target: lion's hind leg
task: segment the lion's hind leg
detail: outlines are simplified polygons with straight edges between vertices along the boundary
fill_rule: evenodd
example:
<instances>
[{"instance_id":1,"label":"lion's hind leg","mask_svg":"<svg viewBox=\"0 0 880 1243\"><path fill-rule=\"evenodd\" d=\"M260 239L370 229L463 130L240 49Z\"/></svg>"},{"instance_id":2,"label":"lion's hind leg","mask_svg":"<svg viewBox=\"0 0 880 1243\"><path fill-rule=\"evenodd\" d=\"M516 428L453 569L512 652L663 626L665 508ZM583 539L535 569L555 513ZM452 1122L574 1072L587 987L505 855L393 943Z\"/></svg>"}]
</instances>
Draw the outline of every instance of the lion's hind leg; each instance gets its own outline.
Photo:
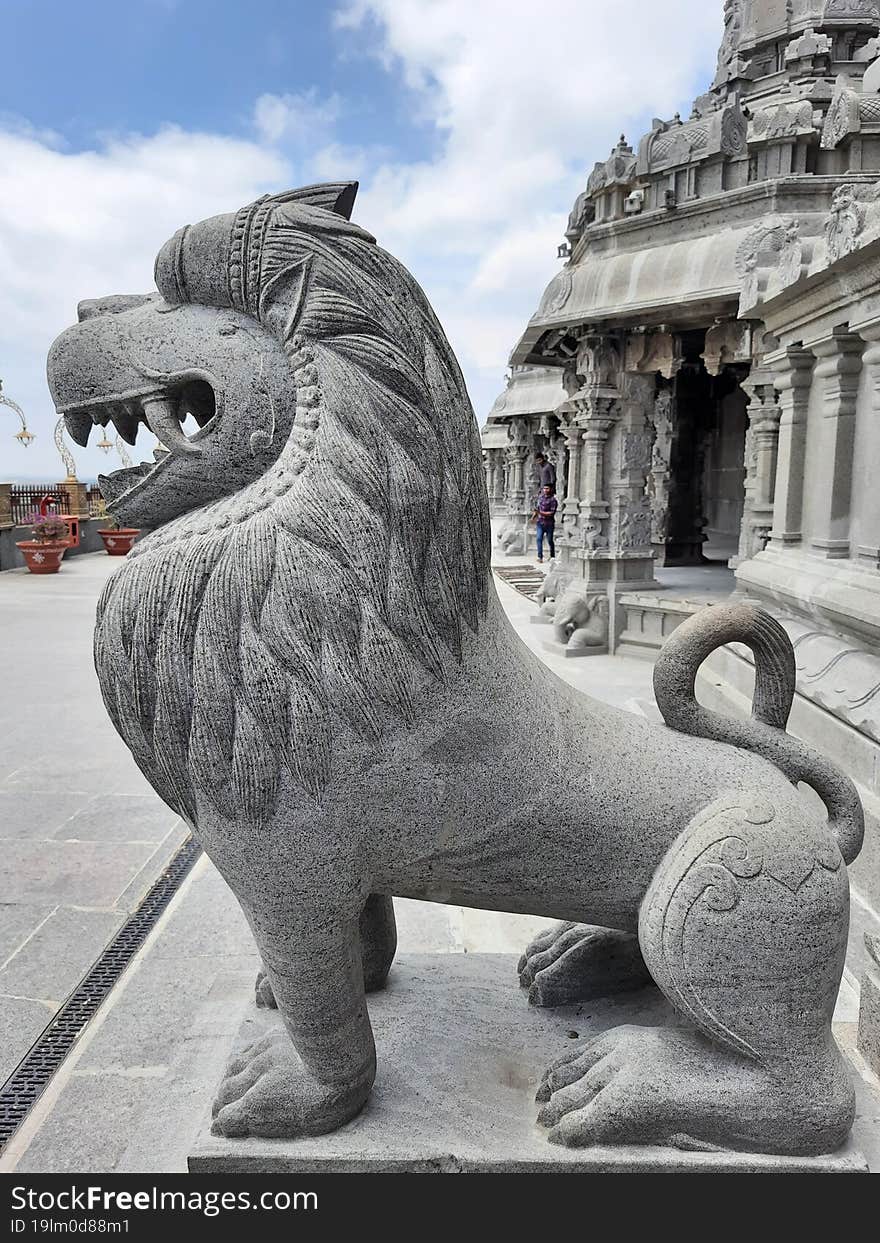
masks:
<instances>
[{"instance_id":1,"label":"lion's hind leg","mask_svg":"<svg viewBox=\"0 0 880 1243\"><path fill-rule=\"evenodd\" d=\"M811 824L793 792L779 791L776 806L739 796L716 802L689 825L663 858L641 906L639 937L647 967L677 1012L678 1027L618 1027L571 1051L551 1067L537 1096L545 1103L541 1115L553 1141L574 1146L615 1143L709 1146L787 1154L818 1154L832 1151L845 1141L854 1115L854 1090L831 1033L831 1020L844 962L848 919L848 878L840 853L826 825Z\"/></svg>"}]
</instances>

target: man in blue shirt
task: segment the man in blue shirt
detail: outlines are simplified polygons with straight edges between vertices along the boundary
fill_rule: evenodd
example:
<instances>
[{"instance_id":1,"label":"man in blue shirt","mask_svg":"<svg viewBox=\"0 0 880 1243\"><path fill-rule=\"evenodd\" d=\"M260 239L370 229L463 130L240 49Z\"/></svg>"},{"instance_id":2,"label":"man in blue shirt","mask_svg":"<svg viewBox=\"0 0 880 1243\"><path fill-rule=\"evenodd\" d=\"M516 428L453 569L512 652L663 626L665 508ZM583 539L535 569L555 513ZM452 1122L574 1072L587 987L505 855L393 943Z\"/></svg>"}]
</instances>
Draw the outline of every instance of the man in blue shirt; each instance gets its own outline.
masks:
<instances>
[{"instance_id":1,"label":"man in blue shirt","mask_svg":"<svg viewBox=\"0 0 880 1243\"><path fill-rule=\"evenodd\" d=\"M555 528L555 517L558 506L558 502L550 485L546 484L542 488L536 503L536 507L533 515L536 519L537 551L537 559L539 563L543 563L543 546L545 535L547 539L551 558L555 556L554 532Z\"/></svg>"}]
</instances>

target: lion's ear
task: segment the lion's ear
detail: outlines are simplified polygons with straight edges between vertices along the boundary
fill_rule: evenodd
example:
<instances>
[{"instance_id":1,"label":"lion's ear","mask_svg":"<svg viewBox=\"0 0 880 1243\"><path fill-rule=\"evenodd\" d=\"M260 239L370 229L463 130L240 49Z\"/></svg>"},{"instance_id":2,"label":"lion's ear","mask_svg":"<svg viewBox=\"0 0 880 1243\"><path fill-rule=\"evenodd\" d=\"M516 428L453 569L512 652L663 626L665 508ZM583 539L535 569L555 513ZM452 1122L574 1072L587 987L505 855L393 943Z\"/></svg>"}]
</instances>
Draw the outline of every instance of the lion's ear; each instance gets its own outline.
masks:
<instances>
[{"instance_id":1,"label":"lion's ear","mask_svg":"<svg viewBox=\"0 0 880 1243\"><path fill-rule=\"evenodd\" d=\"M284 192L271 196L271 201L280 204L291 202L320 208L350 220L359 186L357 180L348 182L330 183L309 186Z\"/></svg>"},{"instance_id":2,"label":"lion's ear","mask_svg":"<svg viewBox=\"0 0 880 1243\"><path fill-rule=\"evenodd\" d=\"M279 341L286 343L294 333L306 297L312 264L312 255L307 256L287 265L274 275L260 291L259 318L261 323L272 332Z\"/></svg>"}]
</instances>

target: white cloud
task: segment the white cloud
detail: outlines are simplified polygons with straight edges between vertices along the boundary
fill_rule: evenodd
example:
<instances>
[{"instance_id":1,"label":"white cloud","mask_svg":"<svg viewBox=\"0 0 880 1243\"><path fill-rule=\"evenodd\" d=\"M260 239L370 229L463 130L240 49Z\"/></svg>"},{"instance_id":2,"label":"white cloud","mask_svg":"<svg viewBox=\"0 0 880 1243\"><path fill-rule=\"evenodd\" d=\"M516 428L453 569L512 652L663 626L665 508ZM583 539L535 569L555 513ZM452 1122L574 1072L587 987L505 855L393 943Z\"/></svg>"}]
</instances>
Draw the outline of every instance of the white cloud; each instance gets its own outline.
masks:
<instances>
[{"instance_id":1,"label":"white cloud","mask_svg":"<svg viewBox=\"0 0 880 1243\"><path fill-rule=\"evenodd\" d=\"M638 7L637 28L606 0L561 0L543 15L530 4L496 0L347 0L337 15L338 26L357 35L412 94L415 114L431 121L442 141L441 155L427 163L379 167L361 192L359 216L387 247L400 254L447 315L446 326L464 368L479 418L485 413L501 384L507 356L556 268L555 252L570 207L595 160L606 157L623 129L635 143L641 135L632 129L648 115L671 116L707 85L722 27L722 0L672 0ZM458 273L457 289L449 289L449 271Z\"/></svg>"},{"instance_id":2,"label":"white cloud","mask_svg":"<svg viewBox=\"0 0 880 1243\"><path fill-rule=\"evenodd\" d=\"M23 123L0 124L0 370L7 393L23 405L40 439L26 454L15 445L11 419L0 421L0 479L25 470L58 473L51 442L52 412L43 377L45 352L55 334L73 319L78 298L151 288L153 259L160 244L181 224L240 204L265 191L318 179L355 176L363 182L355 216L412 269L438 310L467 376L478 417L482 418L501 386L508 354L557 266L555 252L568 211L595 160L606 156L623 129L634 142L638 120L683 109L709 79L721 30L722 0L668 0L638 7L637 21L603 0L560 0L545 14L521 0L344 0L336 13L343 40L377 58L399 85L399 110L427 125L424 160L409 163L391 158L378 132L375 146L353 145L346 137L346 100L307 89L259 97L253 105L251 141L167 127L153 136L107 136L89 152L67 153L52 135L33 133ZM93 474L102 459L77 451L83 474Z\"/></svg>"},{"instance_id":3,"label":"white cloud","mask_svg":"<svg viewBox=\"0 0 880 1243\"><path fill-rule=\"evenodd\" d=\"M340 117L342 101L337 94L322 98L314 87L302 92L290 94L263 94L257 99L254 109L254 123L259 139L270 144L283 143L297 147L316 146L324 142Z\"/></svg>"},{"instance_id":4,"label":"white cloud","mask_svg":"<svg viewBox=\"0 0 880 1243\"><path fill-rule=\"evenodd\" d=\"M76 318L77 300L110 293L146 291L153 287L152 268L157 249L182 224L247 201L292 179L293 173L285 157L255 143L168 127L151 137L132 136L108 138L95 150L72 154L49 145L36 134L0 128L0 371L6 395L19 402L37 439L25 452L13 440L13 419L0 408L0 478L38 474L49 480L58 475L60 463L51 440L55 417L44 379L46 353L53 338ZM109 463L99 452L74 448L81 477L92 477Z\"/></svg>"}]
</instances>

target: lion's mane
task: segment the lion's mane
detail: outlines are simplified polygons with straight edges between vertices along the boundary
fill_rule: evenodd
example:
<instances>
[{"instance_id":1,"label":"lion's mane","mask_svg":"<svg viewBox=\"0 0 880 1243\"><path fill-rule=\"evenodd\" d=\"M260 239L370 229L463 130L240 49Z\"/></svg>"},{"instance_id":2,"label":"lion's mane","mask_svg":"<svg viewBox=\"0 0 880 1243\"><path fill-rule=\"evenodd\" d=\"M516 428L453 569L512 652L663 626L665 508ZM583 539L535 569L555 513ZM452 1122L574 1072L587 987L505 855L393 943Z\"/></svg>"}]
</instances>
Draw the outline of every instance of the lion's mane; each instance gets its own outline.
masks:
<instances>
[{"instance_id":1,"label":"lion's mane","mask_svg":"<svg viewBox=\"0 0 880 1243\"><path fill-rule=\"evenodd\" d=\"M412 277L365 232L327 210L281 198L251 206L251 225L259 207L260 236L245 242L246 308L283 344L291 363L291 402L297 402L293 429L274 466L257 482L228 498L179 518L146 537L107 586L99 606L95 660L107 709L145 774L166 802L192 822L199 794L229 819L267 820L276 806L282 774L318 802L333 776L334 742L346 730L376 749L391 721L411 721L417 688L427 680L443 680L461 656L465 631L476 631L487 606L489 542L488 511L475 420L458 365L426 298ZM197 272L179 280L178 299L192 298ZM234 264L218 254L233 296Z\"/></svg>"}]
</instances>

